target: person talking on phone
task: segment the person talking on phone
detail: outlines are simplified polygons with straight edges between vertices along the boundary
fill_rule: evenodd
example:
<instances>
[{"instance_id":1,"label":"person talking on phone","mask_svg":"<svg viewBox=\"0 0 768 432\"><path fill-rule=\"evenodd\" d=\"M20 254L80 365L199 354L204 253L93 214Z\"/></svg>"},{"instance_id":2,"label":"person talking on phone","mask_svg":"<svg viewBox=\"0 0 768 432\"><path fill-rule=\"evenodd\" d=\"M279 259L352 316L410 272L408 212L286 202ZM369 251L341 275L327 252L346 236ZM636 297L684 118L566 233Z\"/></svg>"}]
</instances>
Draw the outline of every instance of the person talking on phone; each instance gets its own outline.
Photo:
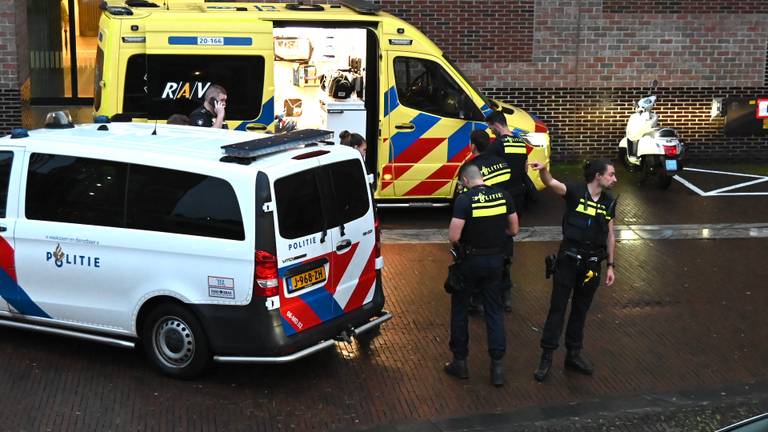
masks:
<instances>
[{"instance_id":1,"label":"person talking on phone","mask_svg":"<svg viewBox=\"0 0 768 432\"><path fill-rule=\"evenodd\" d=\"M204 103L190 114L189 117L193 126L220 128L228 128L224 122L227 96L226 90L221 86L217 84L212 84L206 91L203 98Z\"/></svg>"}]
</instances>

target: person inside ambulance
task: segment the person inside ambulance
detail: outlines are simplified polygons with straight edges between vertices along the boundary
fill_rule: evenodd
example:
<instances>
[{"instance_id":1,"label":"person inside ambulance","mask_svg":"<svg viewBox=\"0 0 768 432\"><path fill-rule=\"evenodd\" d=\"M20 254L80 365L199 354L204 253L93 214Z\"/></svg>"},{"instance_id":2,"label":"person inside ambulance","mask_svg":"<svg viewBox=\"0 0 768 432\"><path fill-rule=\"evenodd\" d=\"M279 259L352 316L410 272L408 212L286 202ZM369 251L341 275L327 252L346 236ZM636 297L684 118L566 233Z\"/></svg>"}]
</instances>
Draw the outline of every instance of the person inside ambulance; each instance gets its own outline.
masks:
<instances>
[{"instance_id":1,"label":"person inside ambulance","mask_svg":"<svg viewBox=\"0 0 768 432\"><path fill-rule=\"evenodd\" d=\"M203 98L204 102L201 106L194 110L189 116L192 126L219 128L227 129L225 121L225 115L227 96L226 90L222 86L212 83L206 91Z\"/></svg>"}]
</instances>

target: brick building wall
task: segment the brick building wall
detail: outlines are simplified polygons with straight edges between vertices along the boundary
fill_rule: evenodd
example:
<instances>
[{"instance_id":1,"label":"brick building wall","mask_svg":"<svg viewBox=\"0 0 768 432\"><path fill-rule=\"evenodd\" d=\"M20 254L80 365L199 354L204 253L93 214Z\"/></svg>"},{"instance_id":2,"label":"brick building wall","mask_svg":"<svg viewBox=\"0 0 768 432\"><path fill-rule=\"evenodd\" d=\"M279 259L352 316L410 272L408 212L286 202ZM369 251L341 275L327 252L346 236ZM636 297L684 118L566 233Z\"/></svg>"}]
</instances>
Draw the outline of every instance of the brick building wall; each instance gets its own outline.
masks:
<instances>
[{"instance_id":1,"label":"brick building wall","mask_svg":"<svg viewBox=\"0 0 768 432\"><path fill-rule=\"evenodd\" d=\"M645 94L651 80L658 79L660 83L657 111L664 125L677 128L689 149L688 156L694 159L768 159L768 136L726 137L723 133L723 118L709 119L712 98L733 96L746 97L768 96L768 1L760 0L510 0L485 1L377 0L386 10L416 25L436 42L487 95L519 106L541 117L550 128L553 140L553 160L578 160L586 157L614 155L635 101ZM468 31L473 35L465 45L454 36Z\"/></svg>"},{"instance_id":2,"label":"brick building wall","mask_svg":"<svg viewBox=\"0 0 768 432\"><path fill-rule=\"evenodd\" d=\"M26 73L24 68L20 68L18 39L17 35L19 30L23 30L25 35L25 19L26 1L22 0L0 1L0 134L7 134L11 128L21 125L21 89L19 72Z\"/></svg>"}]
</instances>

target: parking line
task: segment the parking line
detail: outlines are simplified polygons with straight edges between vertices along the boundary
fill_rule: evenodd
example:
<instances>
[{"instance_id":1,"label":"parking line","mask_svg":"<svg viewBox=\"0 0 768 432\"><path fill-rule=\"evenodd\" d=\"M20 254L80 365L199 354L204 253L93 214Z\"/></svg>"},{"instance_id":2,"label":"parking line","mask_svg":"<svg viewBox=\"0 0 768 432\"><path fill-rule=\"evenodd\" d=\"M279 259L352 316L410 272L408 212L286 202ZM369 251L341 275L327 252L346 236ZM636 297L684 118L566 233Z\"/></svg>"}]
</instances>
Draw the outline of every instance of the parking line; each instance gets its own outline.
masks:
<instances>
[{"instance_id":1,"label":"parking line","mask_svg":"<svg viewBox=\"0 0 768 432\"><path fill-rule=\"evenodd\" d=\"M688 181L682 178L677 175L676 174L673 178L696 193L701 196L705 196L707 192L705 192Z\"/></svg>"},{"instance_id":2,"label":"parking line","mask_svg":"<svg viewBox=\"0 0 768 432\"><path fill-rule=\"evenodd\" d=\"M726 175L752 178L756 179L741 183L706 192L696 186L687 180L676 175L673 178L699 195L704 197L719 196L763 196L768 195L768 192L725 192L737 189L768 181L768 177L764 176L750 174L736 173L722 171L702 169L692 168L684 168L683 171L688 171Z\"/></svg>"}]
</instances>

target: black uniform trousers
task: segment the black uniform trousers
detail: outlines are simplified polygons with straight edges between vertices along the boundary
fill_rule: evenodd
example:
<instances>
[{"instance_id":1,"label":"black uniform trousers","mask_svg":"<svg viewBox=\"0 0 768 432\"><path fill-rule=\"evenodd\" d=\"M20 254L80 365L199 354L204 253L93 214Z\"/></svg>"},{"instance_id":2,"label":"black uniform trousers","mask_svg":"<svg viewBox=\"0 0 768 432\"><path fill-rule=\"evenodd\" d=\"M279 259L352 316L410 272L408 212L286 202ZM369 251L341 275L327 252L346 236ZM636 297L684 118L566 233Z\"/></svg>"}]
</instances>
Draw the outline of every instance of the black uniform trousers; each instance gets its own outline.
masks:
<instances>
[{"instance_id":1,"label":"black uniform trousers","mask_svg":"<svg viewBox=\"0 0 768 432\"><path fill-rule=\"evenodd\" d=\"M513 238L509 237L507 240L507 251L505 252L504 263L502 270L501 292L503 292L511 290L513 284L511 274L511 265L513 257ZM518 217L519 222L522 215L522 211L525 209L526 203L525 193L521 192L512 196Z\"/></svg>"},{"instance_id":2,"label":"black uniform trousers","mask_svg":"<svg viewBox=\"0 0 768 432\"><path fill-rule=\"evenodd\" d=\"M583 348L583 335L587 314L596 291L600 282L600 260L590 262L587 254L581 254L581 260L565 254L561 248L558 257L556 271L553 277L553 288L551 296L549 312L545 323L540 345L542 349L554 350L558 348L565 319L566 309L570 298L571 300L571 309L566 331L565 342L567 350L577 350ZM586 281L589 271L593 271L593 276Z\"/></svg>"},{"instance_id":3,"label":"black uniform trousers","mask_svg":"<svg viewBox=\"0 0 768 432\"><path fill-rule=\"evenodd\" d=\"M464 288L461 292L453 293L451 301L451 318L449 347L456 359L466 359L468 355L469 334L468 329L468 312L470 297L473 292L478 292L482 297L486 324L488 351L492 359L502 359L506 350L506 343L503 308L501 292L501 273L503 261L503 255L488 255L484 256L467 256L461 265L461 270L464 280Z\"/></svg>"}]
</instances>

